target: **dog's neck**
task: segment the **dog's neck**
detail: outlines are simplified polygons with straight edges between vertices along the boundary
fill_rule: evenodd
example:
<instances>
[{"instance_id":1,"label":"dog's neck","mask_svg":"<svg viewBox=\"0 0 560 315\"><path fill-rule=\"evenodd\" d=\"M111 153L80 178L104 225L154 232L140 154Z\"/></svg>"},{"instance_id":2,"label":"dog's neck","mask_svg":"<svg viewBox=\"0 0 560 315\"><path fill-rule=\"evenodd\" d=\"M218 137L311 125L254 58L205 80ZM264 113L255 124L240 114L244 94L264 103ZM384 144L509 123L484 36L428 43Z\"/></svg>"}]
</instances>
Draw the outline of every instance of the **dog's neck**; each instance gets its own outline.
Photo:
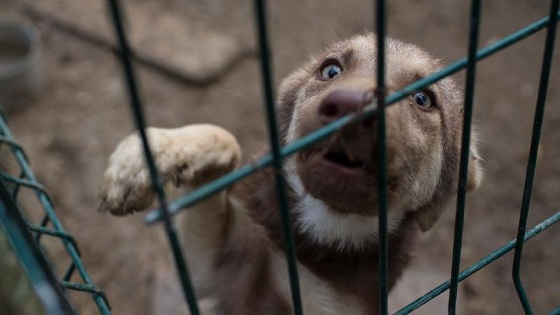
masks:
<instances>
[{"instance_id":1,"label":"dog's neck","mask_svg":"<svg viewBox=\"0 0 560 315\"><path fill-rule=\"evenodd\" d=\"M319 245L336 247L340 250L359 250L364 248L373 243L377 243L378 237L378 216L366 216L338 211L332 209L322 201L313 197L306 192L301 181L295 170L293 159L286 162L285 173L287 182L295 193L294 208L296 222L294 222L300 233L309 235L310 238ZM389 212L388 221L388 232L393 233L397 231L402 220L406 212L398 209L394 209Z\"/></svg>"},{"instance_id":2,"label":"dog's neck","mask_svg":"<svg viewBox=\"0 0 560 315\"><path fill-rule=\"evenodd\" d=\"M378 288L378 270L379 250L377 238L377 217L368 218L352 214L337 214L320 201L304 193L301 184L295 174L286 170L289 203L292 209L290 214L295 237L297 260L311 272L330 284L338 291L347 293L360 300L374 312L377 302L374 298ZM267 168L259 171L242 182L237 193L244 198L248 213L254 222L263 228L272 246L280 250L284 250L283 232L279 213L278 200L274 179L275 173L273 169ZM412 214L406 212L401 216L390 216L389 230L391 234L389 241L389 288L395 283L410 260L410 252L416 235L419 231Z\"/></svg>"}]
</instances>

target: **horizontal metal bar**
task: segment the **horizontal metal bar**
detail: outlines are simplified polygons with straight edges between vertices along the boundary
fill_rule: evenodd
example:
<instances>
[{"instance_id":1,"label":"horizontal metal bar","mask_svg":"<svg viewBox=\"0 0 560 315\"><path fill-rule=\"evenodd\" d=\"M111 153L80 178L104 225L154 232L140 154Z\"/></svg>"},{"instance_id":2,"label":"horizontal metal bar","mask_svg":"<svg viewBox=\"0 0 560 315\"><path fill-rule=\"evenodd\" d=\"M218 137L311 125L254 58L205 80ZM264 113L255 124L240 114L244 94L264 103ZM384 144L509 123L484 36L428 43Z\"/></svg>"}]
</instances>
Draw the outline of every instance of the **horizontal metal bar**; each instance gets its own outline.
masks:
<instances>
[{"instance_id":1,"label":"horizontal metal bar","mask_svg":"<svg viewBox=\"0 0 560 315\"><path fill-rule=\"evenodd\" d=\"M21 153L26 161L28 162L28 159L24 150L23 151L23 147L18 142L13 139L5 137L0 135L0 143L5 143L9 145L12 149L17 149L21 151Z\"/></svg>"},{"instance_id":2,"label":"horizontal metal bar","mask_svg":"<svg viewBox=\"0 0 560 315\"><path fill-rule=\"evenodd\" d=\"M0 173L1 177L8 182L23 186L37 190L41 193L42 193L46 194L46 190L44 186L36 182L31 181L13 176L10 175L5 173Z\"/></svg>"},{"instance_id":3,"label":"horizontal metal bar","mask_svg":"<svg viewBox=\"0 0 560 315\"><path fill-rule=\"evenodd\" d=\"M467 268L459 274L459 281L462 281L478 271L514 249L516 242L516 238ZM441 284L395 313L394 315L401 315L408 314L422 306L450 288L450 280L448 280ZM557 213L540 223L530 230L526 232L523 241L525 242L552 226L560 221L560 212Z\"/></svg>"},{"instance_id":4,"label":"horizontal metal bar","mask_svg":"<svg viewBox=\"0 0 560 315\"><path fill-rule=\"evenodd\" d=\"M229 185L246 177L261 168L271 165L272 161L272 156L268 154L255 162L244 166L234 172L230 173L194 190L188 194L175 200L169 204L169 213L173 215L192 205L202 199L210 195L219 191ZM360 114L351 114L343 117L319 129L280 149L282 156L286 157L300 150L310 146L316 142L327 137L349 124L357 120L373 116L377 108L376 103L372 103ZM406 97L413 92L422 89L431 84L455 73L465 68L467 64L467 59L463 58L436 73L418 81L408 86L403 89L388 96L385 100L386 105L392 104ZM537 32L547 26L549 18L544 18L531 24L520 30L511 34L492 44L478 50L476 59L480 61ZM160 209L155 209L146 215L145 220L146 224L152 224L163 219L162 213ZM560 11L556 17L560 20Z\"/></svg>"},{"instance_id":5,"label":"horizontal metal bar","mask_svg":"<svg viewBox=\"0 0 560 315\"><path fill-rule=\"evenodd\" d=\"M77 251L79 256L81 256L78 246L73 236L63 231L60 231L47 228L40 226L29 224L28 223L28 228L32 231L42 234L45 234L61 238L73 244Z\"/></svg>"},{"instance_id":6,"label":"horizontal metal bar","mask_svg":"<svg viewBox=\"0 0 560 315\"><path fill-rule=\"evenodd\" d=\"M95 285L77 283L65 281L59 281L59 285L64 288L77 291L88 292L90 293L104 295L104 291Z\"/></svg>"},{"instance_id":7,"label":"horizontal metal bar","mask_svg":"<svg viewBox=\"0 0 560 315\"><path fill-rule=\"evenodd\" d=\"M102 289L97 286L93 284L83 284L65 281L59 281L59 285L64 288L70 290L86 292L94 294L97 297L102 299L110 309L110 305L105 293Z\"/></svg>"}]
</instances>

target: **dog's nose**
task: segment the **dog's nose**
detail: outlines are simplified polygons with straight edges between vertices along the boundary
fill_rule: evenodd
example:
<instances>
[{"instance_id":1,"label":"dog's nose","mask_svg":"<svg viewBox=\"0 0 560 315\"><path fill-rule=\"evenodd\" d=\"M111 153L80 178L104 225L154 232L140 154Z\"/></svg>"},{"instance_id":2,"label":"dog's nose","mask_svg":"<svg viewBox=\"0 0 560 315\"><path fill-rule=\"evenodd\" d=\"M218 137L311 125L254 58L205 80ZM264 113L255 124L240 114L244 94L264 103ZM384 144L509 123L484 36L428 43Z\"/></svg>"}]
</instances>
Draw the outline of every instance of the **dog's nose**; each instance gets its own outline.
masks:
<instances>
[{"instance_id":1,"label":"dog's nose","mask_svg":"<svg viewBox=\"0 0 560 315\"><path fill-rule=\"evenodd\" d=\"M320 105L318 110L319 112L319 117L322 123L327 124L332 122L348 114L362 110L372 99L369 93L365 93L360 91L342 89L340 90L336 90L327 95ZM370 125L373 119L371 118L364 122L365 124Z\"/></svg>"}]
</instances>

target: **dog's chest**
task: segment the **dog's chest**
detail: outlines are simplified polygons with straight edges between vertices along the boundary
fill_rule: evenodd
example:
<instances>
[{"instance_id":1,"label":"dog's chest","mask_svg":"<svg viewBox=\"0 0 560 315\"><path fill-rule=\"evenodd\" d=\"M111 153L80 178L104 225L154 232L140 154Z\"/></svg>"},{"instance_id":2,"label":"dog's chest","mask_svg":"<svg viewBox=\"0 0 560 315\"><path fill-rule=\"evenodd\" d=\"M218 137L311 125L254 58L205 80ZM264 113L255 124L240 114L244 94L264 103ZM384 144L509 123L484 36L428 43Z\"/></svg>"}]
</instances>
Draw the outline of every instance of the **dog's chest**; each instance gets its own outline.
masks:
<instances>
[{"instance_id":1,"label":"dog's chest","mask_svg":"<svg viewBox=\"0 0 560 315\"><path fill-rule=\"evenodd\" d=\"M312 272L302 264L298 263L299 282L304 314L318 315L353 314L370 314L368 305L353 295L345 293L337 289L330 283L321 278ZM272 266L271 270L274 270L273 280L276 284L281 294L286 301L291 301L290 280L289 280L285 256L278 253L272 255L271 262Z\"/></svg>"}]
</instances>

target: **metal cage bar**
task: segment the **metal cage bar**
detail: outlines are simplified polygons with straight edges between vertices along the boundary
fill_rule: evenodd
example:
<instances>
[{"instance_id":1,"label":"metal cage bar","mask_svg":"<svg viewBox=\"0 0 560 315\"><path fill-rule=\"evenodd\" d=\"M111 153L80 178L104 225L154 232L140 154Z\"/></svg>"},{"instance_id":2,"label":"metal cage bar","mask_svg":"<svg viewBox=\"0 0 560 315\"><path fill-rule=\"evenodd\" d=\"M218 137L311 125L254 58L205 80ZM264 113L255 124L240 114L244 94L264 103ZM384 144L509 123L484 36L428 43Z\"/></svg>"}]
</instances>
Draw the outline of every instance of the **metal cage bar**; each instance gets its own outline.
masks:
<instances>
[{"instance_id":1,"label":"metal cage bar","mask_svg":"<svg viewBox=\"0 0 560 315\"><path fill-rule=\"evenodd\" d=\"M524 186L522 202L520 213L516 244L515 249L512 274L513 281L521 303L526 314L533 314L530 303L526 295L522 282L520 273L523 244L522 238L525 232L529 212L534 176L536 171L538 151L543 120L548 86L552 63L552 59L555 40L557 21L554 17L558 14L560 0L553 0L551 1L547 33L545 43L537 101L534 118L532 136Z\"/></svg>"},{"instance_id":2,"label":"metal cage bar","mask_svg":"<svg viewBox=\"0 0 560 315\"><path fill-rule=\"evenodd\" d=\"M386 105L385 72L385 48L386 26L386 5L385 0L376 0L376 7L377 54L376 77L377 85L375 91L375 98L377 102L376 120L377 124L378 157L377 170L378 174L377 178L378 182L378 216L379 250L379 257L378 261L379 267L379 314L384 315L388 314L388 246L387 223L387 173L386 134L386 124L385 109Z\"/></svg>"},{"instance_id":3,"label":"metal cage bar","mask_svg":"<svg viewBox=\"0 0 560 315\"><path fill-rule=\"evenodd\" d=\"M137 130L140 136L145 159L148 167L152 185L164 215L165 231L171 246L173 256L185 298L192 315L198 315L199 313L197 302L188 271L187 265L180 247L178 236L173 222L168 210L163 184L163 182L158 173L146 133L146 127L142 105L131 59L131 50L124 29L122 21L121 10L118 0L110 0L108 3L119 47L119 54L128 90L128 94L130 99L130 104Z\"/></svg>"},{"instance_id":4,"label":"metal cage bar","mask_svg":"<svg viewBox=\"0 0 560 315\"><path fill-rule=\"evenodd\" d=\"M290 211L287 199L286 186L283 171L283 157L280 151L280 147L277 130L272 82L272 72L270 58L270 53L266 20L266 9L264 0L255 0L255 18L257 26L260 52L261 75L264 93L269 135L269 141L273 159L272 163L275 170L275 178L280 210L287 262L291 291L293 311L295 315L299 315L303 314L303 308L301 298L296 259L295 243L290 220Z\"/></svg>"},{"instance_id":5,"label":"metal cage bar","mask_svg":"<svg viewBox=\"0 0 560 315\"><path fill-rule=\"evenodd\" d=\"M458 278L460 269L465 207L469 161L470 159L470 141L474 94L477 61L476 56L478 43L481 9L480 0L472 0L471 5L470 30L466 77L466 81L463 124L460 159L457 201L455 218L454 237L452 263L450 282L451 282L448 305L448 314L453 315L456 313L456 305L458 290Z\"/></svg>"}]
</instances>

